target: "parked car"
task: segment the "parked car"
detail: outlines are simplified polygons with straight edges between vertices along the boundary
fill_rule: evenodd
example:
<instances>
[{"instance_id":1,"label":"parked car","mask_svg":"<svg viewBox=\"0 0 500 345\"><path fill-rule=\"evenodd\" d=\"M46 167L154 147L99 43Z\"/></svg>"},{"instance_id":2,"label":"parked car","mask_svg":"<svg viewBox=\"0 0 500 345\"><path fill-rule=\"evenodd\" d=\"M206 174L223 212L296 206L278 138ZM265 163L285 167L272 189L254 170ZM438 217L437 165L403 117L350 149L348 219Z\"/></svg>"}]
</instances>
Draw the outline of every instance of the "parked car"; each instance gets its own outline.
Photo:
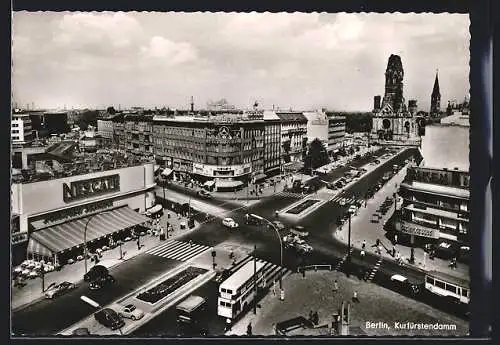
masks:
<instances>
[{"instance_id":1,"label":"parked car","mask_svg":"<svg viewBox=\"0 0 500 345\"><path fill-rule=\"evenodd\" d=\"M355 214L357 210L357 207L354 205L352 205L350 206L348 211L352 214Z\"/></svg>"},{"instance_id":2,"label":"parked car","mask_svg":"<svg viewBox=\"0 0 500 345\"><path fill-rule=\"evenodd\" d=\"M144 312L136 307L136 306L132 304L128 304L126 305L121 307L118 311L119 316L130 319L135 321L140 319L144 316Z\"/></svg>"},{"instance_id":3,"label":"parked car","mask_svg":"<svg viewBox=\"0 0 500 345\"><path fill-rule=\"evenodd\" d=\"M65 281L58 284L55 284L49 287L45 292L45 298L50 299L56 298L57 297L63 294L76 288L76 284L66 281Z\"/></svg>"},{"instance_id":4,"label":"parked car","mask_svg":"<svg viewBox=\"0 0 500 345\"><path fill-rule=\"evenodd\" d=\"M375 223L379 223L379 220L380 218L378 213L373 213L371 218L370 222Z\"/></svg>"},{"instance_id":5,"label":"parked car","mask_svg":"<svg viewBox=\"0 0 500 345\"><path fill-rule=\"evenodd\" d=\"M117 312L110 308L105 308L95 313L94 316L97 321L104 326L113 330L123 327L126 324Z\"/></svg>"},{"instance_id":6,"label":"parked car","mask_svg":"<svg viewBox=\"0 0 500 345\"><path fill-rule=\"evenodd\" d=\"M339 205L341 206L345 206L346 204L346 200L345 198L341 198L339 201Z\"/></svg>"},{"instance_id":7,"label":"parked car","mask_svg":"<svg viewBox=\"0 0 500 345\"><path fill-rule=\"evenodd\" d=\"M225 227L232 228L238 228L239 226L237 222L236 222L231 218L224 218L222 222L222 223Z\"/></svg>"}]
</instances>

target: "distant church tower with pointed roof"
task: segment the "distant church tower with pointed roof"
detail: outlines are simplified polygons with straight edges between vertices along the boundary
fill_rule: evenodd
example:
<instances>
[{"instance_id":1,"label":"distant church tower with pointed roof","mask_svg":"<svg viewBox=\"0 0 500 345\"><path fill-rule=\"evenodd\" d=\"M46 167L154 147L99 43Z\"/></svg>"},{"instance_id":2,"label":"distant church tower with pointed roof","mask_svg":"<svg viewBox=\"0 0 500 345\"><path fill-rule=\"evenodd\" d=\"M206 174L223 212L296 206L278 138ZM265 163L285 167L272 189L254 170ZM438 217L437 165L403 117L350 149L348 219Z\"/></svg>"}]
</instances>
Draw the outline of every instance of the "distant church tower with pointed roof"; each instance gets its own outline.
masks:
<instances>
[{"instance_id":1,"label":"distant church tower with pointed roof","mask_svg":"<svg viewBox=\"0 0 500 345\"><path fill-rule=\"evenodd\" d=\"M418 142L419 140L417 119L414 115L417 109L415 100L410 100L409 107L407 107L403 92L403 82L404 72L401 57L397 55L391 54L389 58L385 74L385 91L383 99L379 96L374 96L374 104L371 137L376 140L394 142ZM411 108L410 112L408 108Z\"/></svg>"},{"instance_id":2,"label":"distant church tower with pointed roof","mask_svg":"<svg viewBox=\"0 0 500 345\"><path fill-rule=\"evenodd\" d=\"M438 71L436 71L436 75L431 97L430 116L435 117L439 116L441 110L440 109L440 105L441 97L439 84L438 75Z\"/></svg>"}]
</instances>

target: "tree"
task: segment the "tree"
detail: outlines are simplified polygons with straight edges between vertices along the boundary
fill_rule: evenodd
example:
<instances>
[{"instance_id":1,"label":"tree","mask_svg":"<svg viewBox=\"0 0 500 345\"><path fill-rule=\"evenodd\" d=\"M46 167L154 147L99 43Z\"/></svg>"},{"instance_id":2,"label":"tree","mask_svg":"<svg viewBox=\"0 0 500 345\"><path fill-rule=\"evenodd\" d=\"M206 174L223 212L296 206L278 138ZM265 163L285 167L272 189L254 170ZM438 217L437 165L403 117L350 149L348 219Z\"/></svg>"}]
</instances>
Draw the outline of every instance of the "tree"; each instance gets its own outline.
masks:
<instances>
[{"instance_id":1,"label":"tree","mask_svg":"<svg viewBox=\"0 0 500 345\"><path fill-rule=\"evenodd\" d=\"M310 143L308 152L305 159L304 166L306 171L320 167L329 163L329 158L326 150L322 142L317 138Z\"/></svg>"},{"instance_id":2,"label":"tree","mask_svg":"<svg viewBox=\"0 0 500 345\"><path fill-rule=\"evenodd\" d=\"M111 106L107 108L107 113L111 115L114 115L116 112L115 108L112 106Z\"/></svg>"}]
</instances>

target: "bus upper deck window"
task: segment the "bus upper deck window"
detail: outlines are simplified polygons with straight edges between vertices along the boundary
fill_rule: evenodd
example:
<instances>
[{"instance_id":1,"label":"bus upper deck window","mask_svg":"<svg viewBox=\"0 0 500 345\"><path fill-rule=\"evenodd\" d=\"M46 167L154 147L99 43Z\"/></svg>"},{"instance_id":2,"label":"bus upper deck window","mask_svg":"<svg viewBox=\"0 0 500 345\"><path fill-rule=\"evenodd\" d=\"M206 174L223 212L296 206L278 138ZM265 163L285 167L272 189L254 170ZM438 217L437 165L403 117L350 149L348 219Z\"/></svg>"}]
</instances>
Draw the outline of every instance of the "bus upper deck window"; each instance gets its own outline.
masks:
<instances>
[{"instance_id":1,"label":"bus upper deck window","mask_svg":"<svg viewBox=\"0 0 500 345\"><path fill-rule=\"evenodd\" d=\"M468 295L468 290L464 288L462 288L462 296L463 296L467 297Z\"/></svg>"},{"instance_id":2,"label":"bus upper deck window","mask_svg":"<svg viewBox=\"0 0 500 345\"><path fill-rule=\"evenodd\" d=\"M426 277L426 282L430 284L434 284L434 279L431 277Z\"/></svg>"}]
</instances>

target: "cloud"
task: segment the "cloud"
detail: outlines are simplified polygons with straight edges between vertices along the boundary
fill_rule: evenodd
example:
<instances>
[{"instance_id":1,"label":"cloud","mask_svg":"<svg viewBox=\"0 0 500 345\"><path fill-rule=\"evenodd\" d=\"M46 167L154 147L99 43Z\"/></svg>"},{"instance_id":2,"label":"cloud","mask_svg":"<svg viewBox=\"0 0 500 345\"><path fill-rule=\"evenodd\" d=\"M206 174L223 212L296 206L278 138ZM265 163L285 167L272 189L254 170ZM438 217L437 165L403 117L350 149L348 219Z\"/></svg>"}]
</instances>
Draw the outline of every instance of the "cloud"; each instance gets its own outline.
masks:
<instances>
[{"instance_id":1,"label":"cloud","mask_svg":"<svg viewBox=\"0 0 500 345\"><path fill-rule=\"evenodd\" d=\"M189 43L185 42L174 42L160 36L155 36L150 39L148 46L140 48L143 55L150 58L159 59L168 64L179 64L191 61L196 60L198 54L196 48Z\"/></svg>"}]
</instances>

